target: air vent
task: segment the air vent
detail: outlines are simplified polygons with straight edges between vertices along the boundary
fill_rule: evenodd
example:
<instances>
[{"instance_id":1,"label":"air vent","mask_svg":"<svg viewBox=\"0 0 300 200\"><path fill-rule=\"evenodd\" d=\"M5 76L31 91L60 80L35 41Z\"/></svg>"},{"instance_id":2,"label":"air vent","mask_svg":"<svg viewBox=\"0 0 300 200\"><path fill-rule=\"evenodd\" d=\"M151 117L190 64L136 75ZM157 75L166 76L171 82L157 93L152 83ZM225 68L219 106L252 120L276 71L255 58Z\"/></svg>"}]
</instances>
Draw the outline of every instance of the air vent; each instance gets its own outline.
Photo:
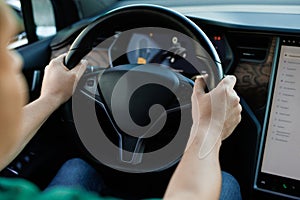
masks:
<instances>
[{"instance_id":1,"label":"air vent","mask_svg":"<svg viewBox=\"0 0 300 200\"><path fill-rule=\"evenodd\" d=\"M268 54L269 47L271 40L271 38L263 35L253 35L253 33L232 33L231 35L230 33L231 44L235 46L234 47L236 53L235 54L240 61L257 62L263 62L265 61Z\"/></svg>"},{"instance_id":2,"label":"air vent","mask_svg":"<svg viewBox=\"0 0 300 200\"><path fill-rule=\"evenodd\" d=\"M248 47L237 47L238 55L241 61L252 61L261 62L265 60L267 55L267 49L263 49Z\"/></svg>"}]
</instances>

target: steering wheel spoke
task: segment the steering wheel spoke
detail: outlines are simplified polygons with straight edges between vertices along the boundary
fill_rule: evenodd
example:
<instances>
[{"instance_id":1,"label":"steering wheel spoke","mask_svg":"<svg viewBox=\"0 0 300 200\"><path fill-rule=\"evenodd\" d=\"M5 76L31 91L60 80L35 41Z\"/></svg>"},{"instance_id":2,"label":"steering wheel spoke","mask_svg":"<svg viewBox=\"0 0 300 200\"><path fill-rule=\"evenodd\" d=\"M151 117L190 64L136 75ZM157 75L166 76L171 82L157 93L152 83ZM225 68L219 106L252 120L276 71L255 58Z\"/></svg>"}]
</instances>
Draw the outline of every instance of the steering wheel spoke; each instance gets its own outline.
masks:
<instances>
[{"instance_id":1,"label":"steering wheel spoke","mask_svg":"<svg viewBox=\"0 0 300 200\"><path fill-rule=\"evenodd\" d=\"M137 138L127 135L120 135L119 146L120 144L119 153L120 161L129 164L136 165L142 162L144 150L145 150L145 146L143 138Z\"/></svg>"},{"instance_id":2,"label":"steering wheel spoke","mask_svg":"<svg viewBox=\"0 0 300 200\"><path fill-rule=\"evenodd\" d=\"M135 165L141 163L145 147L144 141L142 137L137 138L132 136L120 133L120 132L110 115L109 112L105 106L99 94L99 93L92 95L93 90L85 91L87 90L80 89L80 93L88 99L94 101L97 106L101 108L101 110L105 113L106 117L110 123L110 124L113 128L115 130L109 134L115 134L118 139L117 143L119 148L119 159L121 163Z\"/></svg>"}]
</instances>

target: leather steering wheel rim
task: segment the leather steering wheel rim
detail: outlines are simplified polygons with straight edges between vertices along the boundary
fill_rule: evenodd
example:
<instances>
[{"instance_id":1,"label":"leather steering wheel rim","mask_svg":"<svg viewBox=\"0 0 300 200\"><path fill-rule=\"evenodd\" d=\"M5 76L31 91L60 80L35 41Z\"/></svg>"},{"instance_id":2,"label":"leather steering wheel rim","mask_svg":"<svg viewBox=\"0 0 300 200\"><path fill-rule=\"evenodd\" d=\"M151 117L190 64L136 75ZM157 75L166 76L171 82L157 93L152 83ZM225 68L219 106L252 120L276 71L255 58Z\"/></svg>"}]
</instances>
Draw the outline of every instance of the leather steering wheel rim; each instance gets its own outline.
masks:
<instances>
[{"instance_id":1,"label":"leather steering wheel rim","mask_svg":"<svg viewBox=\"0 0 300 200\"><path fill-rule=\"evenodd\" d=\"M175 22L179 26L185 30L188 35L197 41L202 45L209 55L215 64L216 70L216 74L221 80L223 77L223 72L220 59L213 45L210 40L202 30L193 22L188 18L181 14L175 11L161 6L144 4L140 5L139 4L135 5L131 5L118 8L111 11L101 16L92 23L85 28L76 39L71 46L65 58L65 65L70 69L76 66L85 55L92 50L94 42L96 38L98 33L101 32L102 24L109 19L117 16L130 14L137 13L137 15L144 15L145 13L149 13L152 15L159 15L163 16L169 20Z\"/></svg>"}]
</instances>

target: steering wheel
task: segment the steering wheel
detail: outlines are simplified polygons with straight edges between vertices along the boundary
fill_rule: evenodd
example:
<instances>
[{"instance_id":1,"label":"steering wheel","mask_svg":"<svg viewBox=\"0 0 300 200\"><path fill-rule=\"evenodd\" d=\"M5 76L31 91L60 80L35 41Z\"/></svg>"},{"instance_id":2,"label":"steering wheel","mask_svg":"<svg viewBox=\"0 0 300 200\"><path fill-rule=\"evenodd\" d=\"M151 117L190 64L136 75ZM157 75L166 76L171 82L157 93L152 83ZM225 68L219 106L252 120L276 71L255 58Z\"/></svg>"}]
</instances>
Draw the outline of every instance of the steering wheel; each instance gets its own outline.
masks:
<instances>
[{"instance_id":1,"label":"steering wheel","mask_svg":"<svg viewBox=\"0 0 300 200\"><path fill-rule=\"evenodd\" d=\"M191 97L193 85L192 80L172 70L167 66L171 62L159 62L171 58L181 59L186 67L194 67L198 74L204 73L208 74L207 84L208 90L214 88L223 76L223 73L220 60L212 44L203 31L188 18L170 9L153 5L130 5L113 10L101 16L83 30L73 43L65 59L65 64L68 68L72 68L96 46L100 44L106 47L112 43L115 45L109 53L109 66L103 70L96 67L89 67L81 79L72 98L72 109L75 125L79 136L86 149L96 160L110 167L127 172L137 173L163 170L173 165L179 161L184 151L189 136L190 128L192 124L191 113ZM128 48L128 39L135 33L153 36L153 35L166 36L173 38L172 42L173 48L169 45L160 44L159 48L150 44ZM155 50L162 59L151 62L133 63L120 63L114 61L131 52L141 51L147 49ZM185 49L178 41L187 41ZM186 48L192 49L187 52Z\"/></svg>"}]
</instances>

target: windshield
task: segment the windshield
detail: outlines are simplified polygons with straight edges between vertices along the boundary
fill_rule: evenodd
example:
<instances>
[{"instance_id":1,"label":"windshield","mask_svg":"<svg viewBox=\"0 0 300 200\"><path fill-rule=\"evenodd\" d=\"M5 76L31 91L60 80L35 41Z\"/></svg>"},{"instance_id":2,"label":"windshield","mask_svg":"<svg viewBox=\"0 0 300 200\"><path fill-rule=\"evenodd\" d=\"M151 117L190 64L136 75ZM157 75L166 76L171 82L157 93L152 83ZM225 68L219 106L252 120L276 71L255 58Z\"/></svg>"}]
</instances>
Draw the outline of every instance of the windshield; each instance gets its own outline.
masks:
<instances>
[{"instance_id":1,"label":"windshield","mask_svg":"<svg viewBox=\"0 0 300 200\"><path fill-rule=\"evenodd\" d=\"M187 0L183 1L173 0L168 0L164 1L158 0L150 0L152 1L146 0L142 0L144 1L138 0L119 0L122 1L127 1L133 2L138 4L143 3L149 3L167 6L183 6L204 5L233 5L231 4L246 5L272 5L276 4L277 5L300 5L300 1L298 0L263 0L265 1L257 0L213 0L215 1L209 0Z\"/></svg>"}]
</instances>

